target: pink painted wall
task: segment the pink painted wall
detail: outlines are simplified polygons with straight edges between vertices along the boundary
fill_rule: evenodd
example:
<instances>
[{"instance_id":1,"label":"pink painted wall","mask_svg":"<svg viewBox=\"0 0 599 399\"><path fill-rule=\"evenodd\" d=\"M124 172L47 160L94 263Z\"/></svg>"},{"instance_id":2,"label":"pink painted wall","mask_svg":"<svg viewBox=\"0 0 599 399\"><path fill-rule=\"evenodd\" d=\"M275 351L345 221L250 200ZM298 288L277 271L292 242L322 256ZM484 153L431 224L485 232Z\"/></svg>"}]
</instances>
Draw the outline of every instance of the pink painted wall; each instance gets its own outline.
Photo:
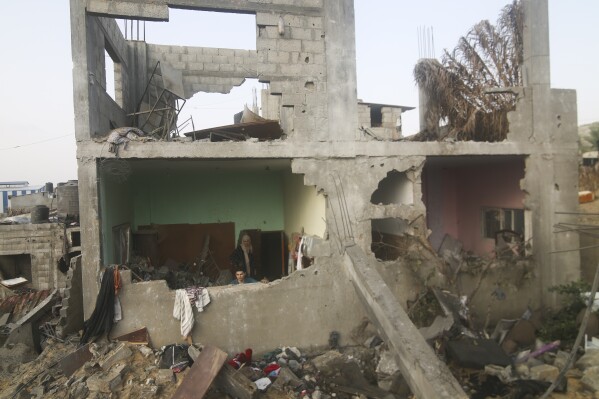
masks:
<instances>
[{"instance_id":1,"label":"pink painted wall","mask_svg":"<svg viewBox=\"0 0 599 399\"><path fill-rule=\"evenodd\" d=\"M495 159L487 164L482 163L473 165L455 167L447 166L437 166L429 168L425 173L427 216L429 229L433 230L430 240L434 248L438 248L445 234L449 234L462 242L465 250L471 251L479 255L487 255L491 253L494 247L494 240L483 237L481 225L481 209L485 207L493 207L523 209L523 203L525 196L519 186L519 182L524 176L524 160L510 160L499 162Z\"/></svg>"}]
</instances>

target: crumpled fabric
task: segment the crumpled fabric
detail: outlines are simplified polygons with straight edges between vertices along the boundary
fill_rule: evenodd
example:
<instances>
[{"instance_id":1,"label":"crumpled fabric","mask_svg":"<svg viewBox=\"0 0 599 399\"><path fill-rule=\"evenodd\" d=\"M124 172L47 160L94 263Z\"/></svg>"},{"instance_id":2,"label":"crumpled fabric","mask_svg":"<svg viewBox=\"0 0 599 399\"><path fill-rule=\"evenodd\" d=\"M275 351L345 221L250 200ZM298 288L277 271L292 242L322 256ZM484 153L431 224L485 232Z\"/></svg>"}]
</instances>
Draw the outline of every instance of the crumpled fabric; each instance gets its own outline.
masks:
<instances>
[{"instance_id":1,"label":"crumpled fabric","mask_svg":"<svg viewBox=\"0 0 599 399\"><path fill-rule=\"evenodd\" d=\"M188 337L190 334L194 324L194 318L192 306L186 291L185 289L179 289L175 291L175 300L173 312L173 317L181 321L181 335L184 337Z\"/></svg>"},{"instance_id":2,"label":"crumpled fabric","mask_svg":"<svg viewBox=\"0 0 599 399\"><path fill-rule=\"evenodd\" d=\"M145 132L137 128L133 127L120 127L122 128L113 129L110 133L107 140L109 144L109 152L113 153L118 156L118 146L123 144L125 149L129 141L134 141L141 137L145 136Z\"/></svg>"},{"instance_id":3,"label":"crumpled fabric","mask_svg":"<svg viewBox=\"0 0 599 399\"><path fill-rule=\"evenodd\" d=\"M188 297L192 306L195 305L199 312L203 312L205 306L207 306L211 301L207 288L193 286L185 288Z\"/></svg>"}]
</instances>

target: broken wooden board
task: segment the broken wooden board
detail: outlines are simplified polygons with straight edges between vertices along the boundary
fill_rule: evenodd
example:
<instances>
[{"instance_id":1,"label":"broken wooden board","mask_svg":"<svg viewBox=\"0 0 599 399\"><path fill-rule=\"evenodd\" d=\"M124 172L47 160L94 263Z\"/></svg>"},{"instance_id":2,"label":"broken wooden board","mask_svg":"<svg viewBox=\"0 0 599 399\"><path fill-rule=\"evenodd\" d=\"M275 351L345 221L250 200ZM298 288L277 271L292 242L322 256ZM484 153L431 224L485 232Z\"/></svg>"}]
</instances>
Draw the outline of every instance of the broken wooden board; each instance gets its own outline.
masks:
<instances>
[{"instance_id":1,"label":"broken wooden board","mask_svg":"<svg viewBox=\"0 0 599 399\"><path fill-rule=\"evenodd\" d=\"M82 366L93 357L92 353L89 350L89 343L84 345L75 351L71 353L59 361L59 367L62 371L64 376L69 377Z\"/></svg>"},{"instance_id":2,"label":"broken wooden board","mask_svg":"<svg viewBox=\"0 0 599 399\"><path fill-rule=\"evenodd\" d=\"M22 277L16 277L18 278L8 279L0 281L0 284L8 288L15 288L24 284L28 283L28 280Z\"/></svg>"},{"instance_id":3,"label":"broken wooden board","mask_svg":"<svg viewBox=\"0 0 599 399\"><path fill-rule=\"evenodd\" d=\"M141 327L143 328L121 335L115 339L119 341L124 341L132 344L139 345L150 345L150 338L149 333L146 327Z\"/></svg>"},{"instance_id":4,"label":"broken wooden board","mask_svg":"<svg viewBox=\"0 0 599 399\"><path fill-rule=\"evenodd\" d=\"M192 399L203 398L215 378L221 369L227 358L227 354L223 351L213 346L206 346L200 354L187 375L172 397L172 399Z\"/></svg>"},{"instance_id":5,"label":"broken wooden board","mask_svg":"<svg viewBox=\"0 0 599 399\"><path fill-rule=\"evenodd\" d=\"M429 398L464 399L468 397L448 368L436 355L418 331L385 281L377 271L375 266L371 264L372 260L357 246L350 246L345 249L344 269L352 282L361 301L372 322L376 324L380 333L393 351L400 370L416 397Z\"/></svg>"},{"instance_id":6,"label":"broken wooden board","mask_svg":"<svg viewBox=\"0 0 599 399\"><path fill-rule=\"evenodd\" d=\"M222 369L217 378L216 383L219 388L233 398L242 399L252 399L256 398L258 394L258 390L255 384L248 378L240 372L232 367L227 363Z\"/></svg>"}]
</instances>

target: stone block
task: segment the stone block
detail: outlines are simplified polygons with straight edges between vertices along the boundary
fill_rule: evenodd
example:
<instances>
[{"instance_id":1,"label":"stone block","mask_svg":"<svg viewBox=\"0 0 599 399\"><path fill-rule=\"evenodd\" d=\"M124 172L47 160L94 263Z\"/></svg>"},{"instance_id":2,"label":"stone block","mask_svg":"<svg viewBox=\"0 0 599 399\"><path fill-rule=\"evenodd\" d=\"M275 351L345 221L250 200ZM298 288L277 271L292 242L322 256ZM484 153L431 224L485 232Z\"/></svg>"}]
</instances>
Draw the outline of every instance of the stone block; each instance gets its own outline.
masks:
<instances>
[{"instance_id":1,"label":"stone block","mask_svg":"<svg viewBox=\"0 0 599 399\"><path fill-rule=\"evenodd\" d=\"M278 40L277 43L276 48L281 51L285 51L289 52L298 51L296 52L302 51L302 41L300 40L291 39L289 40Z\"/></svg>"},{"instance_id":2,"label":"stone block","mask_svg":"<svg viewBox=\"0 0 599 399\"><path fill-rule=\"evenodd\" d=\"M291 27L290 30L292 39L309 40L314 40L314 30L310 29L300 28Z\"/></svg>"},{"instance_id":3,"label":"stone block","mask_svg":"<svg viewBox=\"0 0 599 399\"><path fill-rule=\"evenodd\" d=\"M551 365L543 364L544 365L535 366L530 369L530 375L531 379L539 380L543 381L552 382L558 377L559 371L556 367Z\"/></svg>"},{"instance_id":4,"label":"stone block","mask_svg":"<svg viewBox=\"0 0 599 399\"><path fill-rule=\"evenodd\" d=\"M377 373L387 375L392 375L399 371L399 368L397 364L394 356L392 352L387 350L382 352L381 351L379 363L377 364L376 371Z\"/></svg>"},{"instance_id":5,"label":"stone block","mask_svg":"<svg viewBox=\"0 0 599 399\"><path fill-rule=\"evenodd\" d=\"M583 376L581 380L582 385L587 389L593 392L599 391L599 366L594 366L586 369Z\"/></svg>"},{"instance_id":6,"label":"stone block","mask_svg":"<svg viewBox=\"0 0 599 399\"><path fill-rule=\"evenodd\" d=\"M307 52L320 53L324 53L325 51L325 47L324 40L302 40L301 45L302 43L301 50L302 51Z\"/></svg>"},{"instance_id":7,"label":"stone block","mask_svg":"<svg viewBox=\"0 0 599 399\"><path fill-rule=\"evenodd\" d=\"M157 385L166 385L174 382L174 375L171 369L159 369L155 380Z\"/></svg>"},{"instance_id":8,"label":"stone block","mask_svg":"<svg viewBox=\"0 0 599 399\"><path fill-rule=\"evenodd\" d=\"M203 49L202 47L202 53L205 55L219 56L219 49L217 48L204 47Z\"/></svg>"},{"instance_id":9,"label":"stone block","mask_svg":"<svg viewBox=\"0 0 599 399\"><path fill-rule=\"evenodd\" d=\"M120 343L115 349L107 354L104 359L99 362L100 367L104 370L107 370L117 363L125 359L126 359L132 355L132 351L127 347L126 343Z\"/></svg>"},{"instance_id":10,"label":"stone block","mask_svg":"<svg viewBox=\"0 0 599 399\"><path fill-rule=\"evenodd\" d=\"M258 38L257 43L257 50L273 50L277 49L277 40L275 39L262 38ZM290 51L294 51L292 50L287 50Z\"/></svg>"},{"instance_id":11,"label":"stone block","mask_svg":"<svg viewBox=\"0 0 599 399\"><path fill-rule=\"evenodd\" d=\"M269 51L268 54L268 62L273 63L289 63L290 61L290 54L289 52L281 51Z\"/></svg>"},{"instance_id":12,"label":"stone block","mask_svg":"<svg viewBox=\"0 0 599 399\"><path fill-rule=\"evenodd\" d=\"M205 63L204 66L204 70L210 72L215 72L219 71L219 65L217 64L212 63L212 64Z\"/></svg>"},{"instance_id":13,"label":"stone block","mask_svg":"<svg viewBox=\"0 0 599 399\"><path fill-rule=\"evenodd\" d=\"M224 64L228 63L229 62L229 58L226 56L220 55L216 55L214 56L213 57L213 63Z\"/></svg>"},{"instance_id":14,"label":"stone block","mask_svg":"<svg viewBox=\"0 0 599 399\"><path fill-rule=\"evenodd\" d=\"M595 366L599 366L599 349L588 349L584 355L576 362L576 367L582 370L586 370L587 368Z\"/></svg>"},{"instance_id":15,"label":"stone block","mask_svg":"<svg viewBox=\"0 0 599 399\"><path fill-rule=\"evenodd\" d=\"M107 393L114 392L122 382L122 377L127 369L127 365L121 364L116 367L107 373L100 373L93 375L87 379L87 386L90 391L93 391Z\"/></svg>"},{"instance_id":16,"label":"stone block","mask_svg":"<svg viewBox=\"0 0 599 399\"><path fill-rule=\"evenodd\" d=\"M340 353L336 351L329 351L311 360L312 363L317 370L325 377L334 375L340 368L345 362L344 356Z\"/></svg>"},{"instance_id":17,"label":"stone block","mask_svg":"<svg viewBox=\"0 0 599 399\"><path fill-rule=\"evenodd\" d=\"M265 25L278 26L279 18L279 14L258 12L257 14L256 12L256 24L259 25Z\"/></svg>"},{"instance_id":18,"label":"stone block","mask_svg":"<svg viewBox=\"0 0 599 399\"><path fill-rule=\"evenodd\" d=\"M569 352L561 351L561 350L557 352L553 365L559 369L560 370L562 370L566 365L569 356Z\"/></svg>"},{"instance_id":19,"label":"stone block","mask_svg":"<svg viewBox=\"0 0 599 399\"><path fill-rule=\"evenodd\" d=\"M221 56L233 57L235 54L235 50L233 49L229 49L219 48L218 51L218 55Z\"/></svg>"}]
</instances>

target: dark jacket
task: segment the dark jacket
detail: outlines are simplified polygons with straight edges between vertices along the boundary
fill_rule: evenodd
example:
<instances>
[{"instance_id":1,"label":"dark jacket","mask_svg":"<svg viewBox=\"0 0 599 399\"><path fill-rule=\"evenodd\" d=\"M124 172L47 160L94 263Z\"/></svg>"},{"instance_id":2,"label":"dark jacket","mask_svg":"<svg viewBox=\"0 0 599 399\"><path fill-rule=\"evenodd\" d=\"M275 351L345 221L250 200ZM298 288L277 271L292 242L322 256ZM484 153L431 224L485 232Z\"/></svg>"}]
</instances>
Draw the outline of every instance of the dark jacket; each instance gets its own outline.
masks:
<instances>
[{"instance_id":1,"label":"dark jacket","mask_svg":"<svg viewBox=\"0 0 599 399\"><path fill-rule=\"evenodd\" d=\"M234 268L242 267L245 272L247 277L257 278L257 274L256 267L253 255L253 253L248 253L249 263L249 268L246 264L245 258L243 250L239 244L230 256L230 261Z\"/></svg>"}]
</instances>

